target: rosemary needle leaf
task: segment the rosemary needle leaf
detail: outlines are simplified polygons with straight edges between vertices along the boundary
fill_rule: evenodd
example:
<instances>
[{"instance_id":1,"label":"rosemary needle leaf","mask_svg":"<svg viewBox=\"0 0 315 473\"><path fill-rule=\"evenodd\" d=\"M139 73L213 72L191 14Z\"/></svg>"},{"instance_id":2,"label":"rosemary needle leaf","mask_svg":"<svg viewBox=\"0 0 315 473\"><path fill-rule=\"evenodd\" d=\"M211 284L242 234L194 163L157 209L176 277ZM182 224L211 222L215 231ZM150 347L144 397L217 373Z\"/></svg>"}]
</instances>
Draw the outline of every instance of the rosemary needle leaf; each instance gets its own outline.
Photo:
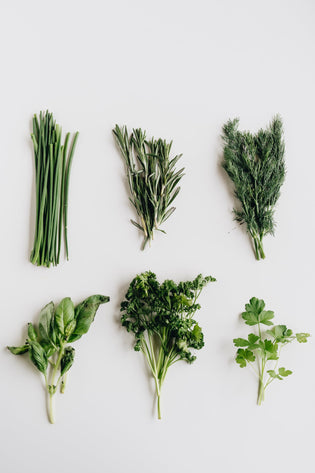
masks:
<instances>
[{"instance_id":1,"label":"rosemary needle leaf","mask_svg":"<svg viewBox=\"0 0 315 473\"><path fill-rule=\"evenodd\" d=\"M180 190L178 184L184 174L184 167L176 172L175 165L182 155L177 155L170 160L170 155L172 142L168 143L165 140L152 138L149 142L146 138L146 132L141 129L134 129L129 136L126 126L120 128L117 124L113 132L122 155L125 162L127 177L131 196L129 199L133 205L137 213L140 222L138 223L131 219L132 224L144 233L143 250L148 242L150 243L153 239L155 229L164 233L159 227L162 223L166 221L175 210L175 206L170 208L170 204L174 201Z\"/></svg>"}]
</instances>

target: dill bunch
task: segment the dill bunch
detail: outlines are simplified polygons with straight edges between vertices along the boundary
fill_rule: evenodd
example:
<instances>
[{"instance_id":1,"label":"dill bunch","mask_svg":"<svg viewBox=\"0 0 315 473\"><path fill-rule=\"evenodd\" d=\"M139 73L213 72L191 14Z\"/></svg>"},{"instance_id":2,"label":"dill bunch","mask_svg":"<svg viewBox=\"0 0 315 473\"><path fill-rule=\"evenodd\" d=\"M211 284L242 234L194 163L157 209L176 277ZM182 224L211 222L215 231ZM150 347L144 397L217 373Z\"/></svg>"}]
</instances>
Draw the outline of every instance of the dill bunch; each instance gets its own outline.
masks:
<instances>
[{"instance_id":1,"label":"dill bunch","mask_svg":"<svg viewBox=\"0 0 315 473\"><path fill-rule=\"evenodd\" d=\"M235 195L242 205L240 209L234 208L235 220L241 224L245 223L252 240L257 260L265 258L262 241L264 236L268 234L274 235L275 224L274 217L274 207L280 195L280 189L284 181L285 173L284 153L285 149L283 137L282 119L276 115L265 130L261 129L255 134L246 131L241 133L238 129L239 119L230 120L223 126L224 158L222 165L234 184L235 190Z\"/></svg>"},{"instance_id":2,"label":"dill bunch","mask_svg":"<svg viewBox=\"0 0 315 473\"><path fill-rule=\"evenodd\" d=\"M129 137L128 131L126 126L120 128L117 124L113 132L120 150L125 162L128 182L131 195L130 201L134 206L139 218L139 223L131 219L131 223L144 233L144 240L142 249L153 240L154 230L165 232L159 228L172 214L176 209L170 206L180 191L178 184L183 175L184 168L177 171L175 168L176 164L182 155L177 155L170 160L170 156L172 141L168 144L165 140L152 138L149 142L146 138L146 132L141 129L134 129Z\"/></svg>"}]
</instances>

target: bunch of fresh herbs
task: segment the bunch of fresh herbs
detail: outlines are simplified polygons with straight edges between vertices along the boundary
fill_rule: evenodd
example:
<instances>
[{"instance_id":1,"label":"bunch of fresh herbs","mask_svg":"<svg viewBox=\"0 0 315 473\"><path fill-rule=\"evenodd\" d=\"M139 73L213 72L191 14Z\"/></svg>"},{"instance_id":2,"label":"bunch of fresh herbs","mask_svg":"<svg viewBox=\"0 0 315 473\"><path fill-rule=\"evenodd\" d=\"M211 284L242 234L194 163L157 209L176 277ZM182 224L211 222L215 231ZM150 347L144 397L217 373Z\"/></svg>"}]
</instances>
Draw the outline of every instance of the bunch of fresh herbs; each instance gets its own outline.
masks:
<instances>
[{"instance_id":1,"label":"bunch of fresh herbs","mask_svg":"<svg viewBox=\"0 0 315 473\"><path fill-rule=\"evenodd\" d=\"M146 132L139 129L133 129L133 132L129 135L126 126L120 128L117 124L113 131L118 145L125 162L128 181L131 196L130 200L136 210L140 222L130 220L138 229L144 233L143 250L147 243L153 241L154 229L165 233L165 231L160 229L160 225L166 221L175 210L175 207L170 207L180 190L178 184L183 175L184 168L176 170L175 166L181 155L170 158L172 142L168 143L165 140L152 138L149 142L146 138Z\"/></svg>"},{"instance_id":2,"label":"bunch of fresh herbs","mask_svg":"<svg viewBox=\"0 0 315 473\"><path fill-rule=\"evenodd\" d=\"M13 354L18 355L28 353L31 361L34 365L44 376L46 389L49 397L48 410L49 421L54 424L54 418L53 399L59 385L62 393L64 393L67 373L73 364L74 359L75 349L68 344L80 339L83 334L87 333L98 309L99 305L109 301L109 297L100 295L94 295L89 297L75 307L72 301L69 297L63 299L56 308L52 301L44 307L40 313L38 328L30 322L28 325L28 337L24 345L17 347L10 346L8 348Z\"/></svg>"},{"instance_id":3,"label":"bunch of fresh herbs","mask_svg":"<svg viewBox=\"0 0 315 473\"><path fill-rule=\"evenodd\" d=\"M67 216L68 212L68 198L70 171L78 135L77 131L74 136L68 154L68 148L70 133L67 133L62 145L62 131L60 126L55 122L52 113L47 112L40 112L39 118L34 114L33 121L33 132L31 136L34 148L36 183L36 204L35 227L34 244L30 259L34 265L49 267L51 264L55 266L59 263L61 247L62 233L64 228L66 256L68 260Z\"/></svg>"},{"instance_id":4,"label":"bunch of fresh herbs","mask_svg":"<svg viewBox=\"0 0 315 473\"><path fill-rule=\"evenodd\" d=\"M197 300L204 286L215 279L210 276L205 277L198 275L193 281L181 282L177 284L171 280L167 280L160 284L154 273L149 271L136 276L131 283L124 300L121 304L122 315L121 320L123 326L136 337L134 349L143 353L155 382L157 401L158 418L161 419L160 399L162 386L169 367L180 360L192 363L196 358L191 349L200 350L204 345L203 331L194 319L195 312L201 308Z\"/></svg>"},{"instance_id":5,"label":"bunch of fresh herbs","mask_svg":"<svg viewBox=\"0 0 315 473\"><path fill-rule=\"evenodd\" d=\"M223 167L233 182L235 189L235 194L241 205L241 209L234 209L235 219L241 224L246 223L247 230L251 237L254 245L256 259L265 258L262 240L265 235L274 233L275 224L274 219L274 207L280 195L280 189L284 181L285 173L284 154L285 148L283 138L282 122L280 116L275 116L266 130L260 129L256 135L248 132L239 132L238 127L239 119L229 120L223 127L224 154Z\"/></svg>"},{"instance_id":6,"label":"bunch of fresh herbs","mask_svg":"<svg viewBox=\"0 0 315 473\"><path fill-rule=\"evenodd\" d=\"M293 373L284 367L278 367L280 354L283 347L295 340L300 343L306 343L310 334L306 333L294 333L284 325L274 325L271 321L274 317L274 312L264 310L265 306L265 302L254 297L245 306L246 311L242 313L242 317L246 324L250 326L257 326L257 333L250 333L247 339L241 338L237 338L233 340L234 344L237 348L236 361L241 368L248 366L252 369L257 376L259 381L258 396L257 402L260 406L264 398L266 389L275 379L282 380ZM273 326L270 330L262 331L261 324L268 326Z\"/></svg>"}]
</instances>

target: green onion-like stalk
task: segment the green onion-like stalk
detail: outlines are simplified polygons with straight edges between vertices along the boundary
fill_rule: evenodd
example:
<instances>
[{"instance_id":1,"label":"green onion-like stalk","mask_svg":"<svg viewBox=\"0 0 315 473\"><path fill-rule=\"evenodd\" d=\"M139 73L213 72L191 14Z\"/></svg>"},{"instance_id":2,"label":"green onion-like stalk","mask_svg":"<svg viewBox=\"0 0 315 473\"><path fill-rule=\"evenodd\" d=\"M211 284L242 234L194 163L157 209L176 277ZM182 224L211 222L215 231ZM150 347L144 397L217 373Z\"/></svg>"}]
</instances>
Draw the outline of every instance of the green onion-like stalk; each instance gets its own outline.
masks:
<instances>
[{"instance_id":1,"label":"green onion-like stalk","mask_svg":"<svg viewBox=\"0 0 315 473\"><path fill-rule=\"evenodd\" d=\"M51 112L40 112L39 118L34 114L33 121L33 132L31 136L34 148L36 191L36 210L34 244L29 261L36 265L49 267L51 264L55 266L59 263L62 239L62 228L64 227L66 254L68 260L67 221L68 197L70 170L78 135L77 131L74 136L67 156L67 152L70 133L67 133L63 145L61 141L61 127L56 123Z\"/></svg>"}]
</instances>

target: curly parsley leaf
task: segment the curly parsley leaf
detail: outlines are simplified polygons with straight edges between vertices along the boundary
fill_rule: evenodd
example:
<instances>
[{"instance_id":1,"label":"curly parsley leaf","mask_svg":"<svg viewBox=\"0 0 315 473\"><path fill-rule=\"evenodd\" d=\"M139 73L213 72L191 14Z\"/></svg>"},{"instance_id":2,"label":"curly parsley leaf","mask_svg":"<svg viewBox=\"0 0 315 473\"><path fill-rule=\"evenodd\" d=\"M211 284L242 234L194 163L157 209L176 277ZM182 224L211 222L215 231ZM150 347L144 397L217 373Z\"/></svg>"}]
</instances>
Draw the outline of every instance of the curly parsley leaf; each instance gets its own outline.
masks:
<instances>
[{"instance_id":1,"label":"curly parsley leaf","mask_svg":"<svg viewBox=\"0 0 315 473\"><path fill-rule=\"evenodd\" d=\"M148 271L136 276L131 282L125 297L121 304L121 322L128 332L133 333L135 338L134 350L143 352L155 382L158 406L158 415L160 419L160 395L162 385L169 367L181 359L191 364L196 358L194 351L201 349L204 345L204 336L201 328L194 318L195 314L200 308L197 300L203 288L210 282L215 281L214 277L198 275L193 281L181 282L177 284L171 280L166 280L161 284L154 273Z\"/></svg>"}]
</instances>

